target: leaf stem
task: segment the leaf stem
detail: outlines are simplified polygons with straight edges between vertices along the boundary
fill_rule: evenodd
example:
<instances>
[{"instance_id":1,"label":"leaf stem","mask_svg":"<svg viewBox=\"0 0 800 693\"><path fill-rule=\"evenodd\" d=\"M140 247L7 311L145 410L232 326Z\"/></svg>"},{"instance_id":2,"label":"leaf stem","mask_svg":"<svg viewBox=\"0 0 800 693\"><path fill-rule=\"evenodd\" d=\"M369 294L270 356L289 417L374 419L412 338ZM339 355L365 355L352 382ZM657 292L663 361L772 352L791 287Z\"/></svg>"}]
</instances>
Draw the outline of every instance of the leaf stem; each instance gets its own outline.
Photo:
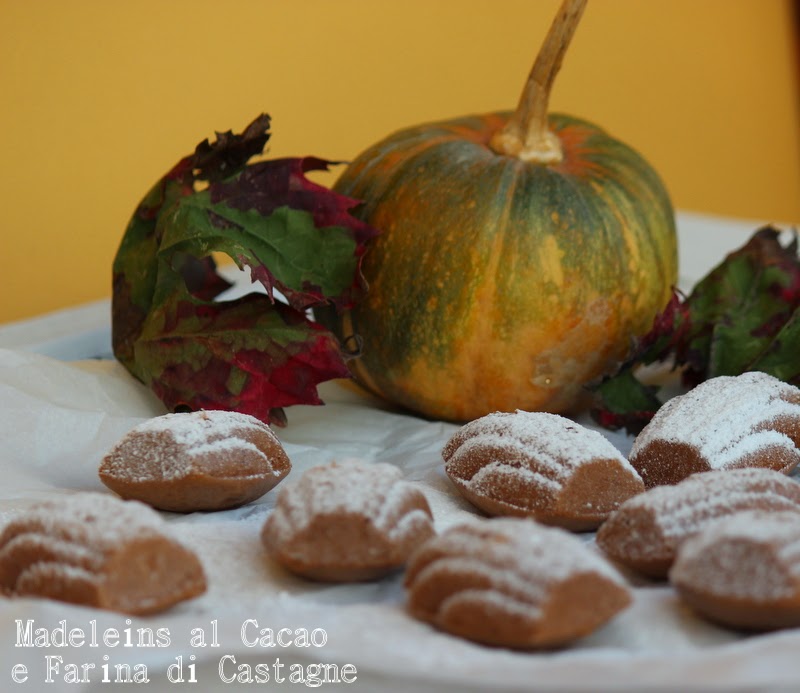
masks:
<instances>
[{"instance_id":1,"label":"leaf stem","mask_svg":"<svg viewBox=\"0 0 800 693\"><path fill-rule=\"evenodd\" d=\"M559 139L548 129L548 103L551 90L562 61L585 8L587 0L564 0L551 26L533 65L516 109L505 126L492 137L489 145L496 153L516 157L522 160L546 164L562 161L563 155Z\"/></svg>"}]
</instances>

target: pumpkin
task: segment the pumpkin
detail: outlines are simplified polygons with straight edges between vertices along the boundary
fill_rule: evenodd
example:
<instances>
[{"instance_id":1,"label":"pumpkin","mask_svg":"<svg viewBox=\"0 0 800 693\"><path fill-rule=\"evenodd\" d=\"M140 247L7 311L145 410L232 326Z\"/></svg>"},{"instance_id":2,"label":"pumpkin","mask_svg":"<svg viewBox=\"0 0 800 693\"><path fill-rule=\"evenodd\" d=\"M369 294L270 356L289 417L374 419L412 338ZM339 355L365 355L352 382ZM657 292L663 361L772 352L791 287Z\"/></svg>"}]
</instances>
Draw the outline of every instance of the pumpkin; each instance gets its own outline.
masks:
<instances>
[{"instance_id":1,"label":"pumpkin","mask_svg":"<svg viewBox=\"0 0 800 693\"><path fill-rule=\"evenodd\" d=\"M318 317L344 341L359 339L359 355L350 362L356 380L377 395L429 417L455 421L470 420L491 412L519 409L569 413L581 405L586 384L609 372L627 354L634 337L648 331L657 313L667 304L677 276L677 248L672 205L660 177L636 151L585 120L546 112L547 96L586 0L567 0L549 32L516 111L466 117L403 129L367 149L350 164L333 188L338 192L363 201L360 218L381 231L363 258L362 269L369 288L365 299L347 313L324 312Z\"/></svg>"}]
</instances>

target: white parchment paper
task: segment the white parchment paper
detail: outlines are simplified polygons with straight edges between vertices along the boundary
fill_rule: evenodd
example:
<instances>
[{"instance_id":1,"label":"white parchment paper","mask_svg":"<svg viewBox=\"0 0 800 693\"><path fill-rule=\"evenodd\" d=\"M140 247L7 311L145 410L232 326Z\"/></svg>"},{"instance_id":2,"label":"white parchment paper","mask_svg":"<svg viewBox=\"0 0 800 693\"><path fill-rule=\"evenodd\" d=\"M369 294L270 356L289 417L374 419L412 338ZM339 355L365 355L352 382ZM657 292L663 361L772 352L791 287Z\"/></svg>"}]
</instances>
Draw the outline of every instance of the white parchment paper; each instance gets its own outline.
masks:
<instances>
[{"instance_id":1,"label":"white parchment paper","mask_svg":"<svg viewBox=\"0 0 800 693\"><path fill-rule=\"evenodd\" d=\"M291 664L297 673L316 663L352 664L357 672L356 683L320 684L323 689L385 691L465 691L554 690L561 691L800 690L800 630L745 636L704 623L683 606L668 585L636 584L634 605L606 627L562 652L522 653L484 647L449 636L415 621L405 611L401 575L362 585L325 585L305 581L287 574L264 554L257 535L274 502L274 491L255 503L229 512L165 516L175 534L198 552L207 572L210 587L206 595L152 618L135 618L43 600L0 598L0 690L78 691L114 688L115 666L146 667L148 680L136 690L159 691L238 689L255 690L289 690L316 687L314 677L304 683L289 681ZM0 350L0 521L36 500L86 490L107 492L96 474L102 456L125 432L146 418L164 413L161 404L114 361L63 362L23 351ZM325 407L294 407L288 411L289 427L277 430L294 466L284 484L294 483L306 468L334 459L355 458L393 463L426 492L439 530L475 512L458 495L443 472L440 450L457 426L405 415L336 382L322 387ZM30 627L92 630L167 629L167 646L90 644L43 647L20 646L18 628ZM286 629L325 630L326 640L322 647L252 645L262 629ZM225 682L258 664L270 667L270 683ZM605 434L626 454L632 441L622 434ZM181 657L184 683L170 683L168 676ZM70 666L88 665L84 676L68 679ZM274 682L276 659L282 664L283 682ZM202 629L206 645L191 641ZM12 671L22 678L25 667L27 681L15 684Z\"/></svg>"}]
</instances>

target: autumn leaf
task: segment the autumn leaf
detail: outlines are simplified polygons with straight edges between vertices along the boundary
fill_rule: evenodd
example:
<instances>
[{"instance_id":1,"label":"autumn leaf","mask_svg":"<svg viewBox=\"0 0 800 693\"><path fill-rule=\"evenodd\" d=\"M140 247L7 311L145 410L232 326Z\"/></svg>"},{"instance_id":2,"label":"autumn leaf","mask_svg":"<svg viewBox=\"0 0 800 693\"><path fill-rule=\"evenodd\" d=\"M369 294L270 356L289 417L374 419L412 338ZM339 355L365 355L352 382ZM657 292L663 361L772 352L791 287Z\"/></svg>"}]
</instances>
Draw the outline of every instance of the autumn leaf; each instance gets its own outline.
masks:
<instances>
[{"instance_id":1,"label":"autumn leaf","mask_svg":"<svg viewBox=\"0 0 800 693\"><path fill-rule=\"evenodd\" d=\"M758 366L762 355L777 348L782 359L793 356L787 346L774 341L778 333L800 306L800 263L798 259L796 235L786 246L781 245L778 230L767 226L757 232L743 247L733 252L696 285L687 301L692 325L676 351L679 362L687 364L684 380L691 385L719 375L734 375L751 370L764 370Z\"/></svg>"},{"instance_id":2,"label":"autumn leaf","mask_svg":"<svg viewBox=\"0 0 800 693\"><path fill-rule=\"evenodd\" d=\"M674 289L670 300L662 312L655 317L650 332L639 338L635 338L627 360L621 364L613 375L604 378L590 387L594 397L593 417L601 426L611 429L624 428L630 432L640 431L652 417L661 405L657 386L644 382L634 374L641 367L667 360L682 341L689 328L688 307L682 294Z\"/></svg>"},{"instance_id":3,"label":"autumn leaf","mask_svg":"<svg viewBox=\"0 0 800 693\"><path fill-rule=\"evenodd\" d=\"M613 375L593 386L595 402L592 413L596 421L609 428L624 428L635 434L650 420L661 404L656 387L644 383L637 375L642 366L660 362L671 362L676 370L680 370L683 384L689 388L715 376L740 374L749 371L762 371L796 385L800 385L800 263L796 233L786 245L780 243L780 230L765 226L756 232L744 246L731 253L696 285L688 297L675 293L663 312L657 316L650 332L635 343L630 356Z\"/></svg>"},{"instance_id":4,"label":"autumn leaf","mask_svg":"<svg viewBox=\"0 0 800 693\"><path fill-rule=\"evenodd\" d=\"M359 266L367 243L376 232L349 213L359 203L306 179L306 172L326 169L331 162L311 157L247 162L262 151L269 137L270 118L262 114L240 134L218 133L214 142L202 141L191 155L183 158L149 191L136 210L123 237L113 265L112 340L116 357L138 378L149 385L169 409L233 409L276 423L284 423L283 406L321 403L315 387L322 381L347 375L346 359L333 335L309 319L308 309L329 304L340 310L352 306L364 288ZM230 285L218 275L212 253L225 253L266 290L234 301L220 301L216 298ZM276 289L287 302L276 300Z\"/></svg>"}]
</instances>

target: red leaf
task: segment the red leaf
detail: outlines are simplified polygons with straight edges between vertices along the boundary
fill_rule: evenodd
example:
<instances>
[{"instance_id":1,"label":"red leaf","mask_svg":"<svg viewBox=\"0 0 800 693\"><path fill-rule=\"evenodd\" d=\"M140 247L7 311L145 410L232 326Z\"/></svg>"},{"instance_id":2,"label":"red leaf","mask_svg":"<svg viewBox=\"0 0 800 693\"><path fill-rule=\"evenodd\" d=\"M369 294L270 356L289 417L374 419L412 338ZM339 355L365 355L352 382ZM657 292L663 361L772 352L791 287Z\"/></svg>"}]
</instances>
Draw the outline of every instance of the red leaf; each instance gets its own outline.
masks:
<instances>
[{"instance_id":1,"label":"red leaf","mask_svg":"<svg viewBox=\"0 0 800 693\"><path fill-rule=\"evenodd\" d=\"M269 116L258 117L239 135L218 132L216 142L202 141L192 155L182 158L151 190L135 211L115 258L112 330L115 354L134 375L150 385L168 408L235 409L278 424L286 423L282 408L296 404L321 404L316 387L321 381L348 376L344 355L334 335L305 316L306 307L330 304L339 307L351 306L364 288L359 266L367 241L377 232L349 213L358 203L304 178L307 171L327 168L328 162L311 157L248 163L249 159L262 151L268 137ZM217 274L212 252L227 253L268 289L268 295L254 293L236 301L218 302L214 300L229 284ZM273 301L273 284L286 296L291 306Z\"/></svg>"}]
</instances>

